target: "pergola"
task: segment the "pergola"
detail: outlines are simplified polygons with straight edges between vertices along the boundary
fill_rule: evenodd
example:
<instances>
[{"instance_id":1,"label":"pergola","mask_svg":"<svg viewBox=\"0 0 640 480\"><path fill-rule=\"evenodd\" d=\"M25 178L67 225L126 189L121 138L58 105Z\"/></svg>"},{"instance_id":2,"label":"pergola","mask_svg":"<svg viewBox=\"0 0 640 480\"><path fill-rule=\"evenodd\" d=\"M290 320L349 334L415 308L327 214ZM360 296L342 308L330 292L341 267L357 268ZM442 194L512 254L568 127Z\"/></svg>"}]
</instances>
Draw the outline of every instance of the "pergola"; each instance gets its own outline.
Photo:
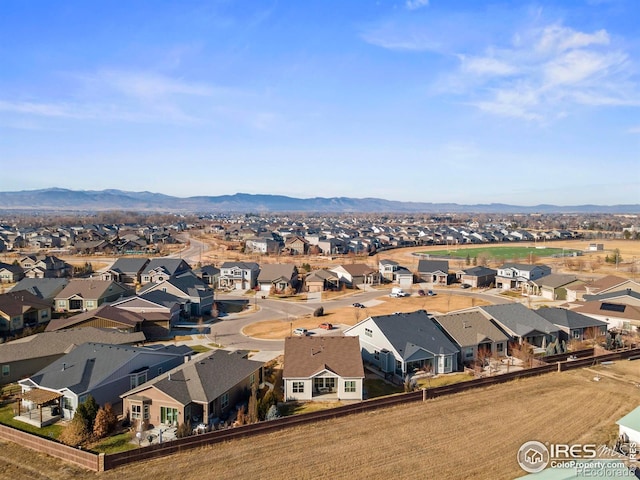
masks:
<instances>
[{"instance_id":1,"label":"pergola","mask_svg":"<svg viewBox=\"0 0 640 480\"><path fill-rule=\"evenodd\" d=\"M18 416L21 416L21 409L23 400L29 401L36 405L39 411L40 423L41 425L43 422L43 412L42 407L57 402L60 410L61 406L61 398L64 396L61 393L42 389L32 389L22 393L18 401Z\"/></svg>"}]
</instances>

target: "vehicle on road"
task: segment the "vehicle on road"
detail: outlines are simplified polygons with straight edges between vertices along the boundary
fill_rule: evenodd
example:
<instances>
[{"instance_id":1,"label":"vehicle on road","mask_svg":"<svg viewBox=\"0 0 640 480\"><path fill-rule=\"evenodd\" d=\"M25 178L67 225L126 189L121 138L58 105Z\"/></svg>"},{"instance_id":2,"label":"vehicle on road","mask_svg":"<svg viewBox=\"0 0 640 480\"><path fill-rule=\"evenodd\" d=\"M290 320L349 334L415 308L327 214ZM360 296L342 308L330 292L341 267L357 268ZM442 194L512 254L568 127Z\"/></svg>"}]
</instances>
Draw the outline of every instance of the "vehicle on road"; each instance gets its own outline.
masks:
<instances>
[{"instance_id":1,"label":"vehicle on road","mask_svg":"<svg viewBox=\"0 0 640 480\"><path fill-rule=\"evenodd\" d=\"M401 288L395 287L394 288L393 287L389 296L393 298L398 298L410 296L410 293L406 292L404 292Z\"/></svg>"},{"instance_id":2,"label":"vehicle on road","mask_svg":"<svg viewBox=\"0 0 640 480\"><path fill-rule=\"evenodd\" d=\"M297 329L293 330L293 334L297 336L304 336L308 335L308 330L305 328L295 328Z\"/></svg>"},{"instance_id":3,"label":"vehicle on road","mask_svg":"<svg viewBox=\"0 0 640 480\"><path fill-rule=\"evenodd\" d=\"M352 307L361 308L367 308L362 304L357 302L352 304L354 306Z\"/></svg>"},{"instance_id":4,"label":"vehicle on road","mask_svg":"<svg viewBox=\"0 0 640 480\"><path fill-rule=\"evenodd\" d=\"M428 290L427 295L429 296L433 296L437 295L436 293L431 290Z\"/></svg>"},{"instance_id":5,"label":"vehicle on road","mask_svg":"<svg viewBox=\"0 0 640 480\"><path fill-rule=\"evenodd\" d=\"M333 329L333 325L330 323L326 322L319 324L319 328L327 330L329 330Z\"/></svg>"},{"instance_id":6,"label":"vehicle on road","mask_svg":"<svg viewBox=\"0 0 640 480\"><path fill-rule=\"evenodd\" d=\"M467 284L461 284L460 287L462 289L467 289L471 287L471 285Z\"/></svg>"}]
</instances>

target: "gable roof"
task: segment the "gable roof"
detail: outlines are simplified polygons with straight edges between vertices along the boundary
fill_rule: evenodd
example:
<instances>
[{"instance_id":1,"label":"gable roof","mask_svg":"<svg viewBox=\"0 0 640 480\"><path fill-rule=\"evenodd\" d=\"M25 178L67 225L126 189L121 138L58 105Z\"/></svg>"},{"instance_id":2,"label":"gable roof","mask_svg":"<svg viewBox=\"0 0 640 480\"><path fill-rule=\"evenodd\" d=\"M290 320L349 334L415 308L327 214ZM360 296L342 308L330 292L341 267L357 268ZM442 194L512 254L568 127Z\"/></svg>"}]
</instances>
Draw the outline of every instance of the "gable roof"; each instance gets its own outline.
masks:
<instances>
[{"instance_id":1,"label":"gable roof","mask_svg":"<svg viewBox=\"0 0 640 480\"><path fill-rule=\"evenodd\" d=\"M359 337L355 336L305 336L301 337L289 337L285 339L283 378L308 378L324 370L328 370L341 377L358 378L364 378L364 370L360 347Z\"/></svg>"},{"instance_id":2,"label":"gable roof","mask_svg":"<svg viewBox=\"0 0 640 480\"><path fill-rule=\"evenodd\" d=\"M378 271L374 269L365 264L344 264L334 268L332 271L335 271L335 268L341 268L348 273L353 277L357 277L362 276L369 275Z\"/></svg>"},{"instance_id":3,"label":"gable roof","mask_svg":"<svg viewBox=\"0 0 640 480\"><path fill-rule=\"evenodd\" d=\"M605 290L608 290L625 283L631 281L631 280L613 275L607 275L586 285L589 291L594 293Z\"/></svg>"},{"instance_id":4,"label":"gable roof","mask_svg":"<svg viewBox=\"0 0 640 480\"><path fill-rule=\"evenodd\" d=\"M588 315L599 315L614 318L619 318L631 320L636 320L640 319L640 306L626 305L622 303L607 302L593 301L589 301L571 310Z\"/></svg>"},{"instance_id":5,"label":"gable roof","mask_svg":"<svg viewBox=\"0 0 640 480\"><path fill-rule=\"evenodd\" d=\"M493 269L487 267L481 266L475 266L470 268L464 269L462 271L464 275L474 276L479 277L483 276L496 275L497 271Z\"/></svg>"},{"instance_id":6,"label":"gable roof","mask_svg":"<svg viewBox=\"0 0 640 480\"><path fill-rule=\"evenodd\" d=\"M149 259L145 258L141 258L119 257L109 269L119 273L130 274L136 274L142 271L147 264L149 263Z\"/></svg>"},{"instance_id":7,"label":"gable roof","mask_svg":"<svg viewBox=\"0 0 640 480\"><path fill-rule=\"evenodd\" d=\"M550 269L548 266L544 265L529 264L515 263L505 263L499 268L504 269L514 269L522 271L532 271L537 268Z\"/></svg>"},{"instance_id":8,"label":"gable roof","mask_svg":"<svg viewBox=\"0 0 640 480\"><path fill-rule=\"evenodd\" d=\"M161 349L97 343L84 343L29 378L31 381L42 387L57 390L65 388L77 394L89 391L118 370L124 367L139 355L148 355L150 360L155 359L148 367L164 362L170 357L181 357L188 353L184 347L177 347L173 345L166 346Z\"/></svg>"},{"instance_id":9,"label":"gable roof","mask_svg":"<svg viewBox=\"0 0 640 480\"><path fill-rule=\"evenodd\" d=\"M127 288L115 282L109 280L87 279L71 279L67 285L56 297L58 299L67 299L75 296L79 296L85 299L97 299L119 292L123 294L129 291Z\"/></svg>"},{"instance_id":10,"label":"gable roof","mask_svg":"<svg viewBox=\"0 0 640 480\"><path fill-rule=\"evenodd\" d=\"M236 267L245 270L259 270L260 268L259 264L254 262L248 262L226 261L221 265L221 269L230 269Z\"/></svg>"},{"instance_id":11,"label":"gable roof","mask_svg":"<svg viewBox=\"0 0 640 480\"><path fill-rule=\"evenodd\" d=\"M574 311L555 307L554 307L536 309L536 313L555 325L566 327L570 329L597 327L606 327L608 323L586 316Z\"/></svg>"},{"instance_id":12,"label":"gable roof","mask_svg":"<svg viewBox=\"0 0 640 480\"><path fill-rule=\"evenodd\" d=\"M330 270L324 269L318 269L320 270L315 270L309 273L306 278L306 282L310 282L332 280L337 280L338 276Z\"/></svg>"},{"instance_id":13,"label":"gable roof","mask_svg":"<svg viewBox=\"0 0 640 480\"><path fill-rule=\"evenodd\" d=\"M578 280L575 275L565 274L550 274L542 277L536 280L532 281L532 283L541 287L558 288L574 282Z\"/></svg>"},{"instance_id":14,"label":"gable roof","mask_svg":"<svg viewBox=\"0 0 640 480\"><path fill-rule=\"evenodd\" d=\"M409 313L402 313L387 315L373 316L363 321L373 321L394 348L404 359L408 359L415 351L416 347L422 348L434 355L458 353L458 349L445 335L433 319L429 316L424 309Z\"/></svg>"},{"instance_id":15,"label":"gable roof","mask_svg":"<svg viewBox=\"0 0 640 480\"><path fill-rule=\"evenodd\" d=\"M64 289L69 282L69 279L65 278L24 278L17 283L12 289L11 292L16 292L24 290L42 299L52 299L60 292Z\"/></svg>"},{"instance_id":16,"label":"gable roof","mask_svg":"<svg viewBox=\"0 0 640 480\"><path fill-rule=\"evenodd\" d=\"M277 280L283 278L290 281L294 275L295 271L295 266L292 264L264 264L261 268L258 278L258 282L269 282Z\"/></svg>"},{"instance_id":17,"label":"gable roof","mask_svg":"<svg viewBox=\"0 0 640 480\"><path fill-rule=\"evenodd\" d=\"M144 317L136 313L105 304L96 309L85 312L65 318L63 317L51 320L47 326L45 331L54 331L71 327L95 318L109 320L127 327L134 327L144 321Z\"/></svg>"},{"instance_id":18,"label":"gable roof","mask_svg":"<svg viewBox=\"0 0 640 480\"><path fill-rule=\"evenodd\" d=\"M484 306L478 307L505 328L509 330L519 337L525 337L534 331L551 334L557 334L558 328L550 322L533 311L518 303Z\"/></svg>"},{"instance_id":19,"label":"gable roof","mask_svg":"<svg viewBox=\"0 0 640 480\"><path fill-rule=\"evenodd\" d=\"M448 273L449 268L449 264L448 260L419 260L418 265L418 272L422 273L439 272Z\"/></svg>"},{"instance_id":20,"label":"gable roof","mask_svg":"<svg viewBox=\"0 0 640 480\"><path fill-rule=\"evenodd\" d=\"M21 315L26 311L32 308L41 309L51 308L51 305L47 302L32 294L23 290L15 292L12 291L4 294L0 294L0 311L11 317Z\"/></svg>"},{"instance_id":21,"label":"gable roof","mask_svg":"<svg viewBox=\"0 0 640 480\"><path fill-rule=\"evenodd\" d=\"M203 403L208 403L216 399L263 366L263 362L247 359L244 352L238 351L215 350L198 356L192 360L169 371L122 395L124 397L146 389L152 386L184 405L194 402Z\"/></svg>"},{"instance_id":22,"label":"gable roof","mask_svg":"<svg viewBox=\"0 0 640 480\"><path fill-rule=\"evenodd\" d=\"M149 263L145 266L144 271L149 272L156 269L160 269L164 270L167 274L171 276L183 271L190 270L191 268L187 262L182 259L176 259L164 257L162 258L155 258L149 261Z\"/></svg>"},{"instance_id":23,"label":"gable roof","mask_svg":"<svg viewBox=\"0 0 640 480\"><path fill-rule=\"evenodd\" d=\"M0 363L7 363L32 358L44 357L69 352L78 345L89 342L93 342L116 345L121 344L134 344L146 341L143 332L126 333L113 329L104 329L93 327L82 328L40 333L14 340L0 345Z\"/></svg>"},{"instance_id":24,"label":"gable roof","mask_svg":"<svg viewBox=\"0 0 640 480\"><path fill-rule=\"evenodd\" d=\"M640 293L630 289L621 290L611 291L605 293L592 295L584 295L584 301L603 301L613 299L619 299L619 303L624 303L625 298L623 297L628 297L628 300L633 299L640 300Z\"/></svg>"},{"instance_id":25,"label":"gable roof","mask_svg":"<svg viewBox=\"0 0 640 480\"><path fill-rule=\"evenodd\" d=\"M21 266L17 265L0 262L0 270L6 269L14 274L19 274L23 273L23 269Z\"/></svg>"},{"instance_id":26,"label":"gable roof","mask_svg":"<svg viewBox=\"0 0 640 480\"><path fill-rule=\"evenodd\" d=\"M488 319L478 311L469 311L471 312L453 313L445 315L436 316L435 319L454 340L460 347L470 346L474 346L488 339L494 342L508 341L508 337Z\"/></svg>"}]
</instances>

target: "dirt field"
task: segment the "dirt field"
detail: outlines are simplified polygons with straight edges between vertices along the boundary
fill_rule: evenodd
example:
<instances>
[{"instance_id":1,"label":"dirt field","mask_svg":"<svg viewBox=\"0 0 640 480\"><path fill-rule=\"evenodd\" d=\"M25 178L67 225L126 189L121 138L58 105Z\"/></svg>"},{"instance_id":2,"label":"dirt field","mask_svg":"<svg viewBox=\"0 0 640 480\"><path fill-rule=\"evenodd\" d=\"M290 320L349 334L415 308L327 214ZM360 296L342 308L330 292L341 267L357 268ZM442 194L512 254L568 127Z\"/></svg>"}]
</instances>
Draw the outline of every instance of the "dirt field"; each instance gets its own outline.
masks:
<instances>
[{"instance_id":1,"label":"dirt field","mask_svg":"<svg viewBox=\"0 0 640 480\"><path fill-rule=\"evenodd\" d=\"M638 405L639 388L627 381L602 377L599 382L593 381L593 372L586 370L554 373L419 403L370 412L247 439L234 441L139 464L97 475L86 472L45 456L35 454L14 444L0 444L0 478L34 479L100 478L106 480L128 478L159 480L181 478L185 480L205 478L228 479L244 478L349 479L365 478L378 479L386 478L511 479L525 474L516 463L516 453L521 444L527 441L610 443L618 433L615 421ZM606 368L617 373L615 365Z\"/></svg>"},{"instance_id":2,"label":"dirt field","mask_svg":"<svg viewBox=\"0 0 640 480\"><path fill-rule=\"evenodd\" d=\"M291 319L276 319L267 321L257 322L244 328L242 333L252 337L264 339L281 339L291 334L291 330L300 327L311 329L317 327L320 322L328 322L334 324L353 325L369 316L390 314L396 312L410 312L422 309L426 310L430 313L444 313L474 306L488 305L488 302L475 298L447 293L442 293L432 297L427 296L421 297L416 296L401 298L391 298L387 296L378 297L379 304L363 309L350 306L333 309L327 308L323 317L313 317L309 315L301 318Z\"/></svg>"}]
</instances>

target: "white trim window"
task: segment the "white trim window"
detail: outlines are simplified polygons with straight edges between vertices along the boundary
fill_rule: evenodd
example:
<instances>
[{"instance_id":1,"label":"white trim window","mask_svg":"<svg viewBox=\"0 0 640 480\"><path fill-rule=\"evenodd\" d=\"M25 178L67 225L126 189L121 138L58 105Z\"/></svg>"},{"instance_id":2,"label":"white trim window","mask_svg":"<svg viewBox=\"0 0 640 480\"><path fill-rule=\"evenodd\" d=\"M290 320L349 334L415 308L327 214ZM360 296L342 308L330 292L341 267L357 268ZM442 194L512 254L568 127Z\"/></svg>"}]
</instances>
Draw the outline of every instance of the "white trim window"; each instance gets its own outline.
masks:
<instances>
[{"instance_id":1,"label":"white trim window","mask_svg":"<svg viewBox=\"0 0 640 480\"><path fill-rule=\"evenodd\" d=\"M229 406L229 392L225 392L220 398L221 410L223 410Z\"/></svg>"},{"instance_id":2,"label":"white trim window","mask_svg":"<svg viewBox=\"0 0 640 480\"><path fill-rule=\"evenodd\" d=\"M356 391L356 381L352 380L346 380L344 383L344 391L347 393L355 393Z\"/></svg>"},{"instance_id":3,"label":"white trim window","mask_svg":"<svg viewBox=\"0 0 640 480\"><path fill-rule=\"evenodd\" d=\"M300 381L293 381L292 384L292 392L295 393L304 393L304 382Z\"/></svg>"}]
</instances>

